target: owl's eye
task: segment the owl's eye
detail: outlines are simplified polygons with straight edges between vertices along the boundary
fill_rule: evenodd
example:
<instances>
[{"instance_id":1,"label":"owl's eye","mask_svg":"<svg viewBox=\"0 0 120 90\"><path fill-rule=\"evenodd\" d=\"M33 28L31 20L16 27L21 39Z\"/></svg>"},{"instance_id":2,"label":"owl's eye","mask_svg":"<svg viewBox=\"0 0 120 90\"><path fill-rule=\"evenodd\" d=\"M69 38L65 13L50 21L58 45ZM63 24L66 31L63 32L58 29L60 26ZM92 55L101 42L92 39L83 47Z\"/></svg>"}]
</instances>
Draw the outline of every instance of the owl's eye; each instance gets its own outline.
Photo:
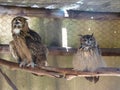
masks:
<instances>
[{"instance_id":1,"label":"owl's eye","mask_svg":"<svg viewBox=\"0 0 120 90\"><path fill-rule=\"evenodd\" d=\"M90 38L89 40L92 41L94 39Z\"/></svg>"}]
</instances>

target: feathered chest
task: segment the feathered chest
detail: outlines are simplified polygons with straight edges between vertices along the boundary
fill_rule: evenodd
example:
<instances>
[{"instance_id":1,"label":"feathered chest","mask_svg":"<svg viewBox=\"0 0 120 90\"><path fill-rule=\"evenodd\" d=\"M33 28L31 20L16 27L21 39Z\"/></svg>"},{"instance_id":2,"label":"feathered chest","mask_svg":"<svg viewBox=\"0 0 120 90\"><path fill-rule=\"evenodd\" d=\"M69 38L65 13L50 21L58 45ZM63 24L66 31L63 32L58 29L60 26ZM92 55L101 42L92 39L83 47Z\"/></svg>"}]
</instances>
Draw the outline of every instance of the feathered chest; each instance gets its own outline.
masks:
<instances>
[{"instance_id":1,"label":"feathered chest","mask_svg":"<svg viewBox=\"0 0 120 90\"><path fill-rule=\"evenodd\" d=\"M24 37L20 35L13 35L13 40L15 47L17 51L17 52L21 58L31 58L31 54L30 50L29 50L27 45L26 42L25 37Z\"/></svg>"},{"instance_id":2,"label":"feathered chest","mask_svg":"<svg viewBox=\"0 0 120 90\"><path fill-rule=\"evenodd\" d=\"M93 60L95 56L96 57L100 56L100 54L98 48L80 48L78 51L78 52L81 57L81 58L88 59L92 59L93 57Z\"/></svg>"},{"instance_id":3,"label":"feathered chest","mask_svg":"<svg viewBox=\"0 0 120 90\"><path fill-rule=\"evenodd\" d=\"M73 59L73 65L74 69L80 70L84 70L87 71L85 70L89 71L93 71L97 69L95 68L102 66L103 64L100 53L99 52L97 48L93 48L88 50L82 49L78 49L78 50Z\"/></svg>"}]
</instances>

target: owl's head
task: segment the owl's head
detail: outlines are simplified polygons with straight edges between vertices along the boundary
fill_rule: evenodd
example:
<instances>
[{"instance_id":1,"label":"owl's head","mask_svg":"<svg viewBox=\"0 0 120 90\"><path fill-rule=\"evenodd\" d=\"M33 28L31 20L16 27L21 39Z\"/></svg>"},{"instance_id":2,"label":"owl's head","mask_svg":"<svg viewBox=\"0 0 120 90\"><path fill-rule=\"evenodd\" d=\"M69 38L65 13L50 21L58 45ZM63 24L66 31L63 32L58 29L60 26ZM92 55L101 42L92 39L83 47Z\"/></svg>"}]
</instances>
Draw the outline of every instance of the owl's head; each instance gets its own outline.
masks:
<instances>
[{"instance_id":1,"label":"owl's head","mask_svg":"<svg viewBox=\"0 0 120 90\"><path fill-rule=\"evenodd\" d=\"M83 47L92 47L96 46L96 41L93 35L94 34L90 35L80 35L80 42Z\"/></svg>"},{"instance_id":2,"label":"owl's head","mask_svg":"<svg viewBox=\"0 0 120 90\"><path fill-rule=\"evenodd\" d=\"M12 23L12 33L16 34L20 34L20 32L27 32L29 30L27 20L26 18L18 16L18 17L13 18Z\"/></svg>"}]
</instances>

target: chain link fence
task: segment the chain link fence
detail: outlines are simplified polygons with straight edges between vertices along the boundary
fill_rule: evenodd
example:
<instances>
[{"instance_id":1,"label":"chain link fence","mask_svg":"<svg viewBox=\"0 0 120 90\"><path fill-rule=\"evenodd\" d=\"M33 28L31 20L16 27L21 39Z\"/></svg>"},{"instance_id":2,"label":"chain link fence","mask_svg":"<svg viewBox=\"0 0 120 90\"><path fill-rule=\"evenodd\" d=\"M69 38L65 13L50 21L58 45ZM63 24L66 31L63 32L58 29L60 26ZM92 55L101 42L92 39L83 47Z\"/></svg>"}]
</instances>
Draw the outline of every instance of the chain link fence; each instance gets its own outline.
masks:
<instances>
[{"instance_id":1,"label":"chain link fence","mask_svg":"<svg viewBox=\"0 0 120 90\"><path fill-rule=\"evenodd\" d=\"M100 47L105 48L119 48L120 46L120 21L118 20L75 20L67 19L65 20L64 21L64 22L66 26L66 27L68 30L68 42L70 46L75 47L77 46L75 45L78 45L79 38L78 34L91 34L93 33L97 41L100 46Z\"/></svg>"},{"instance_id":2,"label":"chain link fence","mask_svg":"<svg viewBox=\"0 0 120 90\"><path fill-rule=\"evenodd\" d=\"M95 20L73 19L67 19L47 18L29 17L25 17L28 18L29 27L35 31L39 33L42 38L43 42L48 46L58 46L62 47L63 43L66 43L65 47L78 47L79 43L79 36L77 35L81 34L83 35L86 34L90 34L94 33L94 35L97 41L101 48L120 48L120 20ZM11 23L12 19L16 16L3 15L5 16L1 15L0 16L0 43L3 44L7 44L12 40L11 29ZM62 31L67 30L64 32Z\"/></svg>"},{"instance_id":3,"label":"chain link fence","mask_svg":"<svg viewBox=\"0 0 120 90\"><path fill-rule=\"evenodd\" d=\"M97 41L101 48L120 48L120 20L98 20L76 19L72 19L62 18L64 19L56 18L46 18L40 17L42 18L34 17L25 17L28 18L29 27L38 33L39 33L42 38L43 43L47 45L48 46L70 47L77 48L79 45L79 36L77 35L82 34L82 35L86 34L90 34L94 33L94 35ZM100 78L100 82L96 84L91 83L82 78L77 78L72 81L63 80L46 77L37 77L29 73L18 70L12 71L6 68L2 68L4 71L10 78L15 84L19 90L45 90L43 89L50 90L79 90L81 87L81 90L94 90L98 89L98 85L99 86L99 90L106 90L108 89L119 90L120 86L119 88L120 79L115 77L102 77ZM12 40L11 29L11 23L12 19L17 16L4 15L0 15L0 44L10 44L8 43ZM49 55L48 58L48 63L50 66L57 67L63 67L65 68L72 67L72 56L65 56ZM107 57L103 57L109 67L119 67L120 63L120 57L112 56L113 57L105 56ZM12 90L9 85L7 85L4 79L0 75L0 90ZM0 57L15 62L15 60L7 54L1 54L0 52ZM112 80L112 83L110 83L110 80Z\"/></svg>"}]
</instances>

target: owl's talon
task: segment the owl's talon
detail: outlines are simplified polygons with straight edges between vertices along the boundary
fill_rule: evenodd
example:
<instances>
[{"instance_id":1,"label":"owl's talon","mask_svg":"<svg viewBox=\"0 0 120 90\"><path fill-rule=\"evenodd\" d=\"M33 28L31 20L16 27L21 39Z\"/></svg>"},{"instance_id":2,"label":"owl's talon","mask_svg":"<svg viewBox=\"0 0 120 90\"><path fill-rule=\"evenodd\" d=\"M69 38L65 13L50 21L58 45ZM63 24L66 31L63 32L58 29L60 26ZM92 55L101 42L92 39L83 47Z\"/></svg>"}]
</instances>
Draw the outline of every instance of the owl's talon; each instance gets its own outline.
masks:
<instances>
[{"instance_id":1,"label":"owl's talon","mask_svg":"<svg viewBox=\"0 0 120 90\"><path fill-rule=\"evenodd\" d=\"M19 66L20 67L24 67L26 64L26 62L24 61L20 63Z\"/></svg>"},{"instance_id":2,"label":"owl's talon","mask_svg":"<svg viewBox=\"0 0 120 90\"><path fill-rule=\"evenodd\" d=\"M33 69L35 66L34 62L29 62L31 63L27 64L27 67L31 66Z\"/></svg>"},{"instance_id":3,"label":"owl's talon","mask_svg":"<svg viewBox=\"0 0 120 90\"><path fill-rule=\"evenodd\" d=\"M45 66L48 66L48 64L46 60L45 62Z\"/></svg>"}]
</instances>

